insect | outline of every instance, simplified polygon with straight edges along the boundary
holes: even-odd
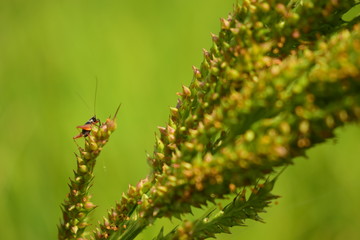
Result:
[[[75,139],[82,137],[87,137],[91,132],[92,126],[100,122],[100,120],[96,118],[95,112],[96,104],[96,99],[98,83],[97,77],[96,79],[95,95],[94,102],[94,116],[89,119],[84,125],[78,126],[76,127],[82,129],[80,133],[72,138]]]
[[[84,125],[78,126],[76,127],[82,129],[81,133],[80,133],[76,136],[73,137],[73,139],[76,139],[82,137],[86,137],[91,133],[92,125],[100,122],[100,120],[95,117],[97,116],[94,116],[90,118]]]

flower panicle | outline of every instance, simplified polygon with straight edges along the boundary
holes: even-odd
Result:
[[[184,214],[190,213],[192,207],[202,207],[235,192],[245,186],[254,185],[273,171],[276,167],[290,164],[295,157],[304,155],[307,149],[334,136],[334,128],[360,120],[359,78],[359,24],[350,29],[348,24],[339,24],[338,12],[342,12],[350,6],[347,1],[307,1],[303,4],[287,5],[288,1],[274,0],[270,1],[245,1],[241,4],[236,4],[233,13],[228,17],[221,20],[221,32],[217,35],[212,35],[213,45],[211,49],[203,51],[204,59],[199,68],[193,67],[194,76],[190,85],[182,87],[176,107],[170,108],[169,124],[159,128],[153,154],[148,154],[147,158],[152,170],[142,188],[130,187],[115,208],[116,213],[99,226],[96,239],[105,239],[110,236],[123,236],[131,231],[145,227],[160,217],[179,218]],[[136,225],[141,220],[142,224]]]
[[[58,228],[58,239],[80,239],[84,237],[86,227],[90,225],[87,218],[88,214],[94,210],[96,206],[91,200],[91,196],[89,192],[94,176],[94,169],[96,162],[96,160],[105,145],[108,141],[110,136],[116,129],[116,113],[113,118],[109,118],[103,123],[99,125],[93,125],[89,136],[85,138],[85,144],[84,149],[77,144],[79,153],[75,153],[77,167],[74,173],[74,177],[70,181],[69,187],[70,191],[67,195],[67,197],[61,207],[63,218]]]

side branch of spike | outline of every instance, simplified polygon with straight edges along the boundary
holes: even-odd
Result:
[[[89,132],[89,136],[85,138],[85,144],[84,148],[80,147],[75,140],[75,143],[79,149],[79,154],[75,154],[76,158],[77,166],[74,172],[74,176],[71,180],[70,178],[69,191],[65,200],[61,206],[63,218],[58,226],[58,239],[84,239],[85,231],[86,227],[89,225],[87,215],[96,208],[96,205],[91,202],[91,195],[89,194],[89,190],[92,185],[92,181],[94,178],[94,168],[96,164],[96,160],[105,145],[108,141],[110,136],[116,129],[115,117],[113,119],[109,118],[99,126],[92,124],[87,124],[77,127]],[[83,133],[81,133],[73,138],[77,138],[85,136]],[[117,109],[115,116],[119,109],[120,105]]]

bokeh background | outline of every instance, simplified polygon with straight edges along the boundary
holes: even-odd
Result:
[[[176,105],[176,92],[181,90],[181,85],[188,85],[192,78],[191,65],[199,66],[202,59],[202,48],[211,48],[210,32],[217,33],[219,29],[219,17],[226,17],[232,8],[233,0],[199,0],[191,1],[169,0],[152,1],[88,0],[40,0],[36,1],[18,0],[0,0],[0,219],[0,239],[57,239],[57,227],[61,214],[59,206],[68,191],[67,183],[75,164],[74,154],[76,146],[71,138],[79,132],[74,128],[89,119],[94,111],[94,94],[96,81],[98,77],[96,113],[101,120],[113,114],[118,104],[122,103],[118,121],[119,126],[98,160],[95,181],[92,190],[94,203],[100,205],[91,217],[95,225],[127,188],[129,184],[135,184],[149,172],[145,152],[152,152],[156,127],[166,124],[170,106]],[[268,213],[262,215],[267,223],[248,222],[249,228],[233,228],[234,235],[219,235],[218,239],[346,239],[360,239],[360,186],[359,182],[360,164],[360,126],[352,125],[338,130],[338,137],[309,151],[309,159],[297,159],[294,166],[289,167],[280,178],[274,192],[282,196],[278,205],[268,208]],[[137,239],[152,239],[163,225],[168,232],[173,225],[165,218],[144,231]],[[80,145],[84,140],[78,139]]]

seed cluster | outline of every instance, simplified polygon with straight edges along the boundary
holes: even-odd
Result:
[[[116,127],[115,118],[112,119],[108,118],[107,121],[99,126],[93,126],[90,134],[85,140],[85,148],[78,147],[79,149],[79,154],[75,153],[77,161],[77,168],[74,172],[74,178],[70,179],[70,183],[69,185],[70,191],[67,195],[67,197],[61,207],[63,215],[63,219],[58,228],[58,239],[75,239],[79,240],[84,239],[85,228],[89,225],[87,218],[87,215],[96,208],[96,205],[91,202],[91,196],[89,192],[94,175],[94,168],[96,163],[96,159],[109,139],[110,135],[115,131]]]
[[[240,4],[236,4],[232,13],[225,19],[221,19],[221,30],[219,35],[212,34],[213,46],[209,51],[204,50],[204,59],[200,67],[193,67],[194,77],[189,87],[183,85],[176,108],[171,107],[169,121],[166,127],[159,127],[160,135],[156,137],[154,153],[148,156],[148,161],[152,168],[152,173],[135,187],[130,186],[128,191],[96,231],[95,239],[104,239],[115,235],[137,232],[161,217],[178,217],[191,211],[191,207],[200,207],[232,193],[245,186],[255,186],[259,179],[263,179],[277,167],[292,163],[293,158],[305,155],[305,150],[333,136],[334,129],[346,123],[360,120],[360,25],[346,24],[340,18],[343,13],[356,3],[353,1],[322,0],[314,1],[296,1],[274,0],[245,0]],[[193,224],[186,224],[186,231],[178,232],[178,239],[192,239],[188,232],[196,231]]]

